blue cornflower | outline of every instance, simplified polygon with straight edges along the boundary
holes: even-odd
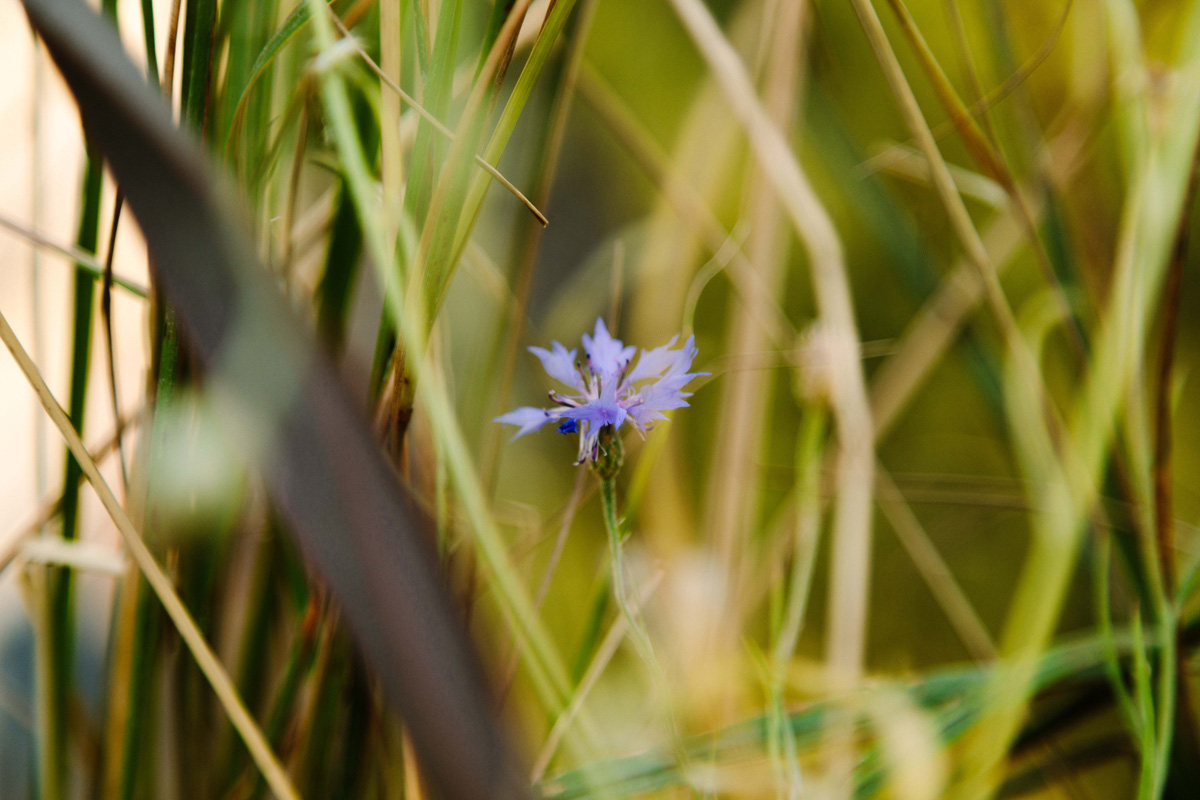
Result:
[[[665,420],[664,411],[689,406],[685,399],[691,395],[681,389],[693,379],[710,373],[688,373],[697,352],[692,336],[680,349],[670,350],[679,337],[673,337],[667,344],[649,351],[643,350],[636,364],[632,364],[638,349],[610,336],[602,319],[597,319],[593,336],[583,335],[582,342],[586,360],[582,363],[576,360],[577,349],[568,350],[555,340],[551,350],[530,346],[549,375],[575,392],[566,394],[551,390],[550,398],[557,406],[549,409],[522,407],[498,417],[493,421],[519,426],[513,440],[556,420],[560,433],[580,433],[580,447],[577,463],[597,460],[599,438],[603,428],[610,426],[614,433],[627,421],[643,435],[656,420]]]

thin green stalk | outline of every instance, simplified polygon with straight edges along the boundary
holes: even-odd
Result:
[[[1145,645],[1140,610],[1135,609],[1132,624],[1133,648],[1133,674],[1135,706],[1138,714],[1140,735],[1137,741],[1140,752],[1141,767],[1138,784],[1138,800],[1156,800],[1154,766],[1156,747],[1156,739],[1155,708],[1153,700],[1150,674],[1151,670],[1149,657]]]
[[[404,193],[403,216],[418,229],[438,224],[427,220],[439,181],[444,171],[443,159],[444,145],[431,121],[423,117],[419,123],[411,157],[409,174]],[[432,53],[421,100],[434,119],[445,118],[451,102],[461,18],[461,3],[451,3],[446,13],[439,15]],[[376,389],[382,389],[389,363],[396,348],[396,321],[390,309],[385,305],[381,318],[372,375],[372,395],[374,400]],[[396,250],[401,272],[409,260],[405,248],[394,242],[389,242]],[[398,399],[386,399],[385,403],[400,407],[400,414],[404,413],[403,405],[411,406],[412,395]],[[419,30],[425,26],[419,3],[415,3]],[[405,363],[405,353],[396,353],[397,369]],[[405,432],[402,428],[395,436],[402,441]],[[461,129],[457,136],[464,135]],[[403,382],[404,376],[397,376]]]
[[[788,587],[788,599],[779,636],[773,654],[775,665],[781,672],[793,655],[801,633],[810,590],[812,573],[818,548],[821,505],[821,471],[825,449],[824,444],[828,423],[828,413],[824,408],[812,407],[804,414],[798,436],[796,454],[798,474],[797,485],[798,492],[796,541]]]
[[[436,382],[419,380],[419,369],[415,381],[436,435],[443,438],[449,472],[485,567],[489,573],[502,614],[522,642],[521,651],[541,700],[555,713],[561,710],[570,691],[567,674],[557,650],[537,615],[518,577],[482,493],[479,480],[450,403]],[[390,310],[399,319],[401,339],[410,352],[424,352],[424,330],[411,315],[403,314],[404,299],[390,266],[392,261],[383,233],[373,191],[373,182],[353,124],[350,102],[342,78],[332,69],[321,72],[319,79],[327,117],[363,232],[369,259],[378,272]],[[326,18],[320,0],[307,0],[312,11],[317,48],[324,50],[333,42],[332,26]]]
[[[59,430],[106,511],[116,526],[128,553],[145,576],[242,738],[277,795],[287,800],[298,797],[288,777],[243,703],[227,673],[197,627],[187,608],[183,604],[166,572],[160,567],[102,475],[67,416],[15,335],[6,319],[0,313],[0,339],[10,351],[45,410]]]
[[[35,246],[33,251],[46,250],[62,258],[72,261],[76,270],[81,271],[95,278],[103,278],[106,268],[96,259],[94,254],[75,247],[64,246],[43,235],[35,228],[27,227],[0,213],[0,227],[7,230]],[[141,299],[147,298],[148,292],[146,287],[122,277],[113,275],[113,284]]]
[[[39,731],[38,752],[38,781],[39,797],[48,800],[65,797],[63,783],[67,776],[60,770],[58,760],[60,756],[54,746],[62,734],[54,715],[56,711],[53,693],[56,681],[54,638],[52,634],[51,594],[46,582],[51,569],[47,566],[37,569],[31,576],[31,585],[38,600],[36,604],[35,681],[36,723]]]
[[[611,560],[611,575],[613,595],[618,608],[628,624],[630,636],[642,657],[652,659],[652,648],[643,627],[631,610],[625,583],[625,569],[621,534],[616,508],[616,483],[613,477],[601,481],[601,498]]]
[[[1154,777],[1154,798],[1162,797],[1169,775],[1170,761],[1175,737],[1178,691],[1177,668],[1179,663],[1176,648],[1176,619],[1173,607],[1167,602],[1160,613],[1158,622],[1160,646],[1158,654],[1157,692],[1157,719],[1158,727],[1155,733],[1156,748],[1153,753],[1152,770]]]
[[[483,153],[484,159],[490,163],[498,163],[537,80],[577,0],[557,0],[552,5],[527,60],[507,101]],[[442,241],[450,247],[446,252],[432,251],[428,263],[434,272],[430,285],[432,290],[431,307],[436,311],[469,239],[491,182],[490,175],[476,174],[460,206],[462,211],[450,233],[450,241]]]
[[[673,699],[668,678],[654,651],[649,635],[630,599],[626,584],[622,542],[616,495],[616,478],[624,459],[624,449],[621,439],[612,426],[605,426],[601,429],[599,441],[599,457],[592,465],[593,470],[601,480],[601,501],[610,554],[613,598],[628,627],[628,635],[634,644],[639,656],[647,670],[656,697],[664,703],[665,720],[671,744],[677,763],[682,766],[687,760],[673,712]]]
[[[50,633],[54,641],[50,656],[53,660],[53,688],[48,698],[54,708],[45,719],[50,726],[44,733],[44,745],[51,753],[49,765],[59,776],[67,775],[67,707],[73,671],[73,580],[69,570],[51,570],[47,577],[47,587],[51,594],[49,613],[53,622]],[[95,277],[77,269],[74,282],[74,326],[69,407],[69,417],[76,430],[82,433],[85,413],[91,350]],[[102,171],[99,156],[89,149],[84,192],[84,205],[76,243],[79,248],[95,254],[97,244]],[[79,524],[79,491],[83,472],[74,457],[68,451],[62,502],[62,537],[69,540],[76,538]],[[46,796],[51,800],[62,795],[52,792],[58,782],[57,778],[50,781]]]
[[[787,721],[784,699],[787,670],[792,660],[802,631],[812,585],[812,577],[820,542],[819,536],[821,520],[820,474],[825,451],[824,445],[828,423],[828,412],[822,405],[815,405],[804,412],[796,447],[797,485],[797,523],[791,570],[788,581],[786,606],[782,610],[779,628],[772,651],[768,708],[771,729],[768,740],[770,754],[777,763],[781,779],[786,778],[788,787],[794,790],[799,787],[795,736]]]
[[[540,208],[547,207],[554,182],[586,44],[598,4],[597,0],[585,0],[585,5],[574,18],[576,29],[572,36],[570,52],[554,73],[550,90],[553,98],[544,134],[540,138],[532,169],[534,175],[533,203]],[[514,302],[509,313],[498,314],[491,355],[485,362],[487,366],[483,385],[492,385],[493,365],[499,363],[500,387],[493,392],[477,393],[483,404],[491,397],[492,409],[507,405],[525,323],[543,227],[522,217],[519,244],[512,257],[516,285]],[[499,426],[491,425],[485,434],[481,453],[481,472],[494,488],[498,475],[496,467],[499,452],[501,431]],[[479,409],[478,418],[482,420],[496,416],[485,412],[486,406]]]
[[[122,422],[117,380],[117,369],[114,342],[112,307],[113,266],[117,236],[123,202],[123,194],[118,190],[115,200],[106,256],[101,298],[101,313],[104,331],[104,343],[108,369],[109,387],[117,436],[118,453],[122,479],[122,487],[127,495],[129,488],[129,473],[123,438],[121,431]]]
[[[155,28],[153,0],[140,0],[143,25],[143,32],[146,55],[148,79],[156,85],[159,81],[159,76],[155,35]]]
[[[1111,540],[1109,536],[1105,536],[1096,541],[1093,562],[1093,612],[1097,621],[1098,636],[1103,648],[1105,670],[1119,711],[1126,725],[1136,739],[1141,736],[1140,728],[1141,724],[1133,699],[1128,690],[1121,668],[1113,630],[1109,597],[1109,587]]]
[[[135,614],[133,636],[131,645],[132,659],[124,730],[120,744],[123,755],[120,760],[116,796],[122,800],[133,800],[140,781],[143,786],[150,777],[138,771],[138,764],[152,762],[157,737],[146,733],[154,730],[152,718],[153,704],[149,702],[156,686],[155,676],[162,618],[162,613],[153,592],[149,591],[142,574],[136,573],[129,578],[127,589],[134,594]]]
[[[41,698],[48,704],[41,717],[45,727],[41,732],[41,782],[44,800],[59,800],[69,789],[69,755],[68,708],[74,670],[74,596],[72,572],[66,569],[49,569],[46,578],[49,625],[45,632],[51,640],[44,654],[48,660],[46,676],[51,683]],[[73,326],[70,391],[68,413],[71,424],[78,433],[83,432],[89,373],[94,309],[95,277],[77,265],[73,293]],[[100,155],[89,144],[76,242],[77,249],[94,255],[97,250],[103,170]],[[84,476],[80,465],[68,449],[66,460],[62,500],[62,538],[69,540],[76,538],[79,525],[79,490]],[[116,0],[105,0],[102,11],[115,24]]]
[[[188,0],[185,15],[183,42],[182,78],[180,100],[183,122],[198,133],[204,132],[207,115],[217,17],[217,0]]]
[[[998,784],[1001,764],[1024,715],[1035,658],[1050,639],[1070,581],[1083,530],[1113,444],[1112,433],[1146,342],[1151,300],[1157,298],[1184,199],[1189,166],[1200,128],[1196,79],[1200,72],[1200,5],[1192,3],[1177,61],[1183,90],[1156,112],[1160,120],[1152,133],[1145,127],[1148,98],[1140,94],[1120,97],[1117,113],[1124,123],[1130,183],[1120,228],[1108,308],[1096,343],[1094,363],[1076,399],[1065,442],[1068,464],[1055,465],[1050,446],[1037,446],[1037,453],[1020,453],[1028,482],[1041,486],[1031,548],[1008,615],[1003,650],[1019,666],[1006,683],[992,683],[988,710],[966,748],[962,797],[975,797],[989,792]],[[1135,8],[1129,3],[1113,0],[1107,6],[1117,75],[1147,75],[1140,51]],[[1040,437],[1049,440],[1043,415],[1028,413],[1012,418],[1017,427],[1042,429]]]
[[[190,130],[205,144],[211,144],[210,129],[213,125],[212,102],[217,42],[218,0],[186,0],[181,38],[183,48],[180,69],[180,126]],[[179,780],[199,793],[210,791],[207,772],[200,765],[211,758],[214,730],[206,713],[205,673],[190,660],[180,659],[175,662],[176,676],[175,691],[169,701],[176,703],[176,726],[163,736],[176,736],[180,753],[190,753],[192,757],[178,759]],[[184,603],[195,610],[195,623],[202,634],[210,631],[211,604],[207,603],[207,589],[215,569],[215,548],[206,545],[181,547],[175,583]],[[160,349],[175,357],[171,369],[159,371],[155,413],[160,419],[173,405],[174,393],[186,378],[186,371],[181,369],[181,342],[173,308],[164,301],[161,334],[163,339]],[[147,487],[147,531],[153,531],[162,524],[155,510],[157,503],[155,480],[152,476]],[[156,425],[150,456],[151,476],[157,474],[155,467],[167,449],[160,435],[166,427]]]
[[[622,466],[624,458],[624,448],[621,439],[611,426],[601,428],[598,447],[599,457],[591,466],[601,481],[600,495],[611,560],[611,580],[614,599],[629,628],[629,635],[656,682],[660,673],[649,637],[641,623],[631,609],[625,581],[625,567],[622,551],[623,540],[617,511],[616,488],[616,476]]]

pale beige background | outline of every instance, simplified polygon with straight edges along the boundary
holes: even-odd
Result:
[[[76,110],[59,76],[42,48],[37,49],[19,1],[0,0],[0,213],[65,245],[73,243],[79,209],[83,162],[82,134]],[[65,405],[68,397],[72,301],[72,265],[56,254],[36,251],[13,233],[0,228],[0,309],[35,359],[57,398]],[[0,349],[0,543],[27,525],[45,503],[57,496],[66,452],[56,431],[50,426],[27,383],[7,351]],[[118,289],[113,296],[119,391],[124,411],[131,412],[140,406],[146,365],[146,303]],[[113,428],[113,410],[109,392],[97,291],[96,324],[92,354],[93,366],[84,439],[90,446],[108,438]],[[145,249],[132,216],[126,213],[122,220],[115,261],[115,272],[145,284],[147,279]],[[116,547],[115,532],[90,489],[84,488],[82,532],[88,539]],[[136,3],[120,3],[122,39],[139,63],[143,60],[140,13]],[[0,575],[0,629],[25,610],[11,602],[17,568]],[[106,176],[101,217],[101,254],[106,248],[115,190]],[[106,474],[120,495],[120,472],[111,456],[105,463]],[[164,40],[167,8],[158,12],[159,42]]]

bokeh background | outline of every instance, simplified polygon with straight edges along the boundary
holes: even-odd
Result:
[[[896,688],[951,665],[987,664],[1001,651],[1045,494],[1028,470],[1006,380],[1012,346],[985,302],[964,303],[943,352],[914,339],[954,282],[978,281],[852,2],[765,0],[690,2],[711,12],[832,219],[843,248],[862,359],[828,346],[813,290],[813,265],[708,61],[666,0],[579,0],[497,167],[550,218],[542,231],[512,195],[492,185],[432,328],[430,367],[443,386],[512,563],[575,680],[580,679],[618,613],[609,596],[609,554],[595,479],[574,462],[575,439],[547,432],[512,441],[491,418],[518,405],[541,405],[551,382],[525,346],[573,346],[603,316],[625,342],[649,349],[694,333],[701,371],[690,405],[642,439],[630,433],[619,495],[634,586],[651,590],[643,618],[669,684],[663,692],[628,644],[604,664],[585,704],[605,759],[670,750],[677,737],[719,731],[772,710],[845,695],[827,661],[846,631],[830,630],[839,433],[819,382],[861,369],[875,413],[900,396],[874,446],[877,468],[863,589],[866,605],[860,715],[884,742],[910,744],[881,789],[897,797],[939,797],[956,783],[961,754],[929,710],[895,699]],[[910,0],[905,6],[930,58],[923,59],[887,2],[876,3],[884,29],[1024,331],[1045,321],[1039,364],[1050,416],[1073,420],[1112,310],[1114,280],[1141,179],[1124,119],[1133,96],[1144,102],[1150,141],[1194,91],[1189,2]],[[1144,587],[1161,581],[1150,486],[1160,341],[1178,342],[1170,372],[1172,584],[1183,585],[1199,559],[1200,397],[1191,373],[1198,352],[1196,254],[1186,249],[1181,290],[1128,301],[1148,318],[1113,423],[1113,439],[1062,598],[1047,594],[1055,642],[1103,636],[1093,584],[1101,573],[1118,630],[1140,615],[1155,630]],[[270,603],[263,668],[241,684],[252,712],[287,719],[280,755],[313,796],[343,796],[297,740],[353,723],[276,709],[279,678],[316,586],[271,520],[253,469],[245,473],[219,419],[206,421],[199,373],[184,394],[181,434],[161,458],[170,523],[154,550],[170,564],[207,548],[208,591],[187,595],[210,610],[206,632],[236,672],[250,603]],[[342,177],[312,76],[313,41],[306,27],[281,49],[257,91],[256,124],[227,135],[238,47],[252,59],[293,8],[223,1],[208,120],[201,133],[214,175],[295,313],[312,324]],[[73,102],[14,0],[1,0],[0,18],[0,216],[66,247],[77,235],[84,144]],[[418,400],[398,471],[437,518],[438,549],[520,753],[533,762],[555,720],[512,659],[515,646],[486,573],[476,569],[471,524],[447,476],[438,430]],[[75,593],[80,742],[71,748],[71,796],[85,796],[106,720],[121,587],[130,580],[111,521],[85,486],[78,536],[95,547]],[[1013,776],[1030,763],[1037,779],[1008,791],[1071,797],[1139,797],[1147,763],[1113,707],[1089,711],[1013,757]],[[62,402],[71,391],[72,263],[9,229],[0,230],[0,308]],[[0,797],[37,797],[35,662],[30,606],[37,551],[20,550],[0,576]],[[4,540],[15,542],[61,490],[65,451],[13,361],[0,358],[0,509]],[[765,745],[749,757],[713,758],[712,773],[646,789],[750,796],[845,790],[821,746],[799,755],[804,780],[786,778]],[[124,415],[137,415],[153,394],[154,317],[148,303],[118,290],[112,305],[116,384]],[[374,271],[357,271],[336,362],[368,420],[380,400],[370,385],[382,299]],[[247,796],[234,766],[189,786],[178,744],[148,749],[130,796]],[[453,89],[440,112],[452,128],[465,105],[492,6],[483,0],[462,0]],[[104,442],[115,424],[100,315],[95,316],[84,442]],[[381,791],[398,779],[383,766],[412,759],[383,725],[356,767]],[[150,282],[144,242],[128,213],[117,236],[113,271],[144,286]],[[388,91],[353,52],[335,63],[369,113],[379,114]],[[507,98],[553,3],[534,2],[498,97]],[[379,8],[335,2],[370,55],[380,59]],[[779,675],[771,672],[786,606],[803,594],[800,634]],[[145,64],[141,7],[118,1],[119,31],[131,59]],[[430,78],[409,48],[416,34],[405,15],[400,82],[421,98]],[[153,672],[166,710],[181,656],[163,645]],[[953,121],[962,108],[1002,169],[999,176]],[[1121,20],[1136,20],[1136,73],[1119,57]],[[188,718],[163,711],[145,730],[198,732]],[[106,176],[99,218],[103,256],[116,193]],[[454,0],[412,0],[432,22],[449,20]],[[399,138],[402,161],[411,155],[419,119],[406,109]],[[172,3],[153,2],[161,66]],[[962,102],[958,110],[937,92],[930,57]],[[1070,757],[1095,739],[1118,743],[1093,760]],[[1189,162],[1160,165],[1164,180],[1186,184]],[[555,756],[548,774],[586,766],[571,752]],[[229,153],[232,140],[265,161],[248,165]],[[386,182],[379,188],[383,218],[398,216]],[[1162,329],[1168,302],[1179,302],[1178,330]],[[206,707],[202,730],[225,730],[219,713]],[[136,429],[124,439],[129,460],[144,443]],[[358,669],[351,645],[329,657]],[[317,697],[332,671],[307,674]],[[110,454],[104,474],[121,484],[120,463]],[[1187,690],[1152,700],[1160,714]],[[561,115],[561,145],[544,144]],[[915,375],[911,393],[898,392],[896,379]],[[1162,601],[1185,617],[1187,597]]]

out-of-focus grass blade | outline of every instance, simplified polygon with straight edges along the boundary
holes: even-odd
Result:
[[[421,75],[422,81],[427,80],[430,59],[428,22],[425,13],[425,3],[418,0],[412,6],[415,22],[415,31],[414,36],[418,58],[418,64]]]
[[[546,800],[565,800],[587,796],[626,797],[679,785],[688,777],[673,754],[665,751],[654,751],[587,765],[549,778],[541,784]],[[986,667],[956,666],[934,671],[903,689],[911,702],[935,715],[943,741],[949,746],[962,737],[981,715],[986,683],[1006,668],[1002,665]],[[1037,691],[1104,682],[1106,643],[1096,636],[1048,649],[1035,667],[1034,686]],[[689,738],[683,744],[691,765],[727,763],[766,754],[772,730],[770,714],[738,722],[715,732]],[[818,746],[834,720],[857,718],[851,705],[822,700],[793,711],[785,719],[798,751],[802,752]],[[877,753],[871,748],[865,755],[855,780],[859,797],[869,797],[883,786]],[[1139,645],[1127,631],[1115,638],[1127,661],[1135,657]],[[1139,644],[1154,653],[1162,646],[1157,638],[1148,638]],[[866,720],[856,719],[855,724],[862,729]],[[1193,622],[1191,633],[1197,633]]]
[[[235,106],[225,144],[225,151],[230,153],[242,124],[252,90],[283,47],[307,24],[311,17],[309,8],[306,3],[300,2],[268,40],[247,72],[248,77]]]
[[[20,224],[4,215],[0,215],[0,227],[10,231],[31,244],[64,258],[73,261],[76,269],[87,273],[95,278],[104,278],[104,267],[93,255],[78,248],[60,245],[37,231]],[[114,275],[113,285],[121,288],[139,298],[144,299],[148,296],[147,288],[133,281]]]
[[[421,118],[409,166],[409,175],[404,194],[404,214],[419,228],[426,225],[434,190],[442,173],[442,161],[446,148],[428,120]],[[439,16],[432,53],[421,65],[428,63],[423,104],[436,119],[445,118],[452,96],[461,13],[460,4],[454,2]],[[385,305],[377,338],[376,357],[372,373],[372,387],[374,392],[395,346],[396,322]],[[413,4],[417,20],[417,39],[423,41],[427,35],[425,19],[419,2]],[[428,225],[438,224],[437,219]]]
[[[240,3],[226,4],[222,9],[221,27],[228,30],[226,68],[220,87],[220,95],[214,129],[214,143],[222,146],[226,153],[234,119],[251,84],[266,69],[259,64],[266,45],[273,33],[274,22],[277,17],[278,3],[273,0],[259,0],[253,3]],[[245,130],[256,131],[265,121],[269,92],[263,91],[246,100],[249,105],[249,127]],[[250,151],[245,155],[252,164],[257,160],[263,137],[252,136],[246,144]]]
[[[431,324],[471,234],[491,180],[488,174],[475,174],[461,204],[461,213],[452,218],[448,215],[443,229],[436,232],[428,258],[425,262],[429,309],[433,311],[427,316],[427,324]],[[575,4],[575,0],[557,0],[552,6],[484,150],[483,159],[497,165],[538,78]]]
[[[237,693],[228,675],[178,596],[170,578],[154,559],[145,543],[100,472],[96,462],[87,451],[74,427],[5,319],[0,314],[0,337],[38,396],[41,404],[64,438],[120,534],[126,550],[152,587],[198,665],[208,678],[211,686],[278,796],[287,800],[299,800],[284,769],[270,749]]]
[[[197,0],[187,3],[184,27],[181,94],[180,98],[184,121],[198,131],[204,128],[207,109],[207,101],[212,72],[212,58],[217,19],[217,5],[215,0]]]
[[[145,234],[161,288],[174,307],[192,350],[210,370],[210,394],[246,455],[260,466],[272,495],[309,558],[328,583],[390,699],[405,718],[431,783],[447,798],[517,797],[524,793],[507,744],[493,716],[473,652],[461,630],[437,569],[390,469],[327,361],[270,285],[235,226],[223,215],[221,199],[207,178],[201,156],[171,124],[169,113],[124,55],[115,34],[82,3],[65,0],[25,0],[26,9],[76,99],[86,131],[106,157]]]
[[[483,68],[491,48],[499,34],[505,20],[515,4],[516,0],[496,0],[493,5],[481,45],[479,59],[474,76],[477,80]]]
[[[74,663],[74,596],[72,570],[52,569],[47,576],[47,612],[50,622],[45,663],[38,665],[43,677],[47,677],[48,691],[42,693],[41,770],[44,796],[50,800],[65,796],[68,791],[69,737],[68,715]],[[94,310],[95,278],[77,263],[73,291],[73,330],[68,415],[76,431],[83,433],[89,377]],[[103,169],[101,157],[89,139],[75,246],[85,253],[95,254],[97,250]],[[61,536],[68,541],[76,537],[79,523],[79,492],[84,473],[76,459],[68,450],[63,483]],[[115,0],[104,0],[103,12],[115,26],[116,9]]]
[[[514,304],[508,313],[498,314],[490,357],[486,359],[482,386],[499,386],[495,391],[473,393],[480,401],[475,417],[482,421],[495,416],[490,410],[500,411],[507,404],[522,339],[542,232],[529,218],[522,218],[508,267],[509,281],[514,288]],[[556,175],[585,48],[598,2],[585,3],[579,14],[571,18],[569,30],[565,32],[564,56],[547,78],[547,92],[549,101],[546,121],[534,144],[528,183],[532,188],[533,201],[539,208],[549,203]],[[491,424],[483,435],[481,473],[494,481],[496,477],[495,465],[500,449],[500,432]],[[498,374],[498,384],[491,379]],[[490,49],[491,41],[484,41]]]
[[[1064,271],[1064,262],[1052,262],[1040,239],[1026,202],[1019,192],[1015,179],[1002,154],[995,149],[960,97],[924,38],[903,0],[887,0],[931,85],[971,155],[986,175],[1000,183],[1010,200],[1017,208],[1046,281],[1058,295],[1065,309],[1071,309],[1064,287],[1072,287],[1074,276]],[[1082,327],[1072,314],[1073,334],[1081,355],[1086,350],[1086,341]]]
[[[416,272],[408,280],[409,306],[419,317],[417,327],[426,339],[436,318],[436,310],[452,269],[453,261],[447,262],[470,177],[470,170],[483,134],[487,113],[485,101],[494,96],[495,83],[507,64],[507,44],[516,37],[533,0],[517,0],[504,21],[464,106],[453,141],[437,179],[431,183],[432,191],[424,218],[412,220],[421,230],[415,261]],[[386,307],[377,343],[372,382],[373,393],[378,386],[394,342],[394,319]],[[400,421],[393,426],[392,447],[396,447],[403,438],[411,412],[412,398],[398,395],[390,415]],[[412,387],[411,375],[405,374],[401,385]],[[403,359],[396,359],[393,373],[404,366]],[[413,197],[414,184],[411,178],[406,193]],[[412,171],[423,168],[418,163]],[[411,208],[406,197],[406,210]]]
[[[352,198],[344,186],[338,192],[323,275],[316,291],[318,332],[333,354],[341,353],[345,335],[345,323],[354,279],[362,251],[362,236]]]
[[[363,249],[363,237],[352,195],[344,180],[338,191],[336,209],[332,223],[324,271],[316,291],[318,332],[333,354],[340,353],[345,336],[345,329],[352,291]],[[364,152],[374,152],[380,139],[380,131],[370,104],[360,96],[355,101],[356,126],[362,140]]]
[[[1034,507],[1044,510],[1033,517],[1033,542],[1007,614],[1004,653],[1025,661],[1049,640],[1070,581],[1087,519],[1115,444],[1112,431],[1132,388],[1136,385],[1154,311],[1185,199],[1187,182],[1200,131],[1198,80],[1200,76],[1200,3],[1190,3],[1186,12],[1175,63],[1181,89],[1155,111],[1158,123],[1144,130],[1147,97],[1139,92],[1127,97],[1119,93],[1140,82],[1132,79],[1116,81],[1119,118],[1127,118],[1129,187],[1120,225],[1108,299],[1095,342],[1093,363],[1075,396],[1062,447],[1072,456],[1068,469],[1045,469],[1028,454],[1021,459],[1028,486],[1038,487]],[[989,789],[1024,713],[1023,689],[1029,684],[1025,673],[993,686],[991,708],[964,753],[964,796]],[[1114,52],[1118,57],[1113,73],[1125,76],[1144,75],[1149,68],[1137,53],[1139,42],[1134,4],[1114,1],[1105,5]],[[1021,426],[1045,427],[1042,411],[1031,409],[1015,418]]]
[[[155,39],[155,29],[153,0],[141,0],[141,8],[143,23],[143,32],[146,51],[147,73],[151,81],[159,82],[158,74],[157,51]]]
[[[423,101],[424,106],[438,119],[445,119],[452,93],[461,18],[461,3],[450,3],[439,17]],[[412,154],[409,180],[405,194],[405,210],[418,226],[423,224],[428,210],[433,187],[438,179],[444,148],[443,143],[428,121],[421,119]]]
[[[490,514],[450,398],[439,380],[422,380],[421,359],[413,359],[413,378],[436,437],[440,440],[448,470],[490,585],[504,619],[521,642],[519,649],[539,697],[547,709],[557,713],[570,692],[569,681],[556,647],[538,617],[517,574],[497,525]],[[353,115],[342,77],[333,69],[321,73],[322,99],[348,185],[352,190],[370,263],[375,267],[389,310],[399,318],[404,346],[409,353],[425,353],[425,338],[417,314],[407,314],[406,301],[390,267],[393,259],[386,241],[373,179],[369,177],[366,158],[353,125]],[[323,16],[314,15],[316,47],[325,53],[334,44],[333,27]],[[510,15],[501,36],[512,35],[516,17]],[[401,239],[406,251],[411,241],[401,219]],[[580,730],[591,743],[597,740],[581,719]],[[478,103],[483,85],[477,83],[470,102]],[[319,0],[308,0],[316,12],[320,12]],[[495,65],[490,61],[485,74]],[[456,137],[455,148],[463,141]]]

